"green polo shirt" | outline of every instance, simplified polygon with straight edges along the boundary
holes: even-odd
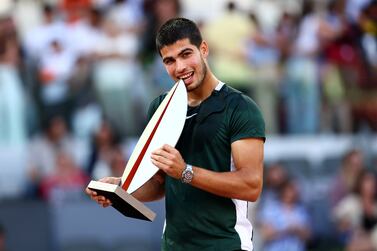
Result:
[[[247,217],[247,202],[218,196],[204,191],[167,176],[165,183],[166,224],[163,236],[162,250],[186,251],[245,250],[252,250],[252,226]],[[260,110],[252,100],[238,91],[226,85],[220,83],[208,98],[197,107],[189,107],[184,128],[176,146],[186,163],[217,172],[228,172],[234,170],[231,157],[231,143],[244,138],[265,138],[264,123]],[[166,95],[160,96],[153,101],[149,110],[149,119]]]

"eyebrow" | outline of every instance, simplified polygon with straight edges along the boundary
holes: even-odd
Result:
[[[191,52],[194,50],[190,48],[185,48],[179,52],[178,55],[179,56],[180,56],[185,53],[187,52]],[[165,63],[166,61],[171,60],[174,58],[172,57],[165,57],[167,58],[163,58],[163,62]]]
[[[184,49],[177,55],[180,56],[185,53],[189,51],[190,51],[190,52],[194,50],[190,48],[186,48]]]

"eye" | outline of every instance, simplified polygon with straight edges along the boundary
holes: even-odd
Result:
[[[184,58],[188,58],[191,54],[191,52],[186,52],[182,54],[183,59]]]
[[[163,61],[165,65],[171,65],[174,61],[170,59],[167,59]]]

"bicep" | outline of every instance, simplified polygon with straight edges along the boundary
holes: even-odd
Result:
[[[256,196],[258,197],[260,193],[262,188],[263,178],[263,169],[264,147],[264,142],[263,138],[247,138],[239,140],[232,143],[231,147],[232,151],[232,156],[234,165],[237,172],[239,172],[242,178],[248,185],[252,190],[256,191]]]
[[[247,138],[241,139],[236,141],[231,144],[232,156],[234,163],[236,169],[239,170],[243,168],[247,168],[254,172],[262,172],[264,153],[264,140],[261,138]]]

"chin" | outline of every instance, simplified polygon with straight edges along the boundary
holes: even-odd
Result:
[[[186,86],[187,91],[191,91],[196,89],[198,86],[198,85],[193,82],[194,83],[191,83],[187,85]]]

